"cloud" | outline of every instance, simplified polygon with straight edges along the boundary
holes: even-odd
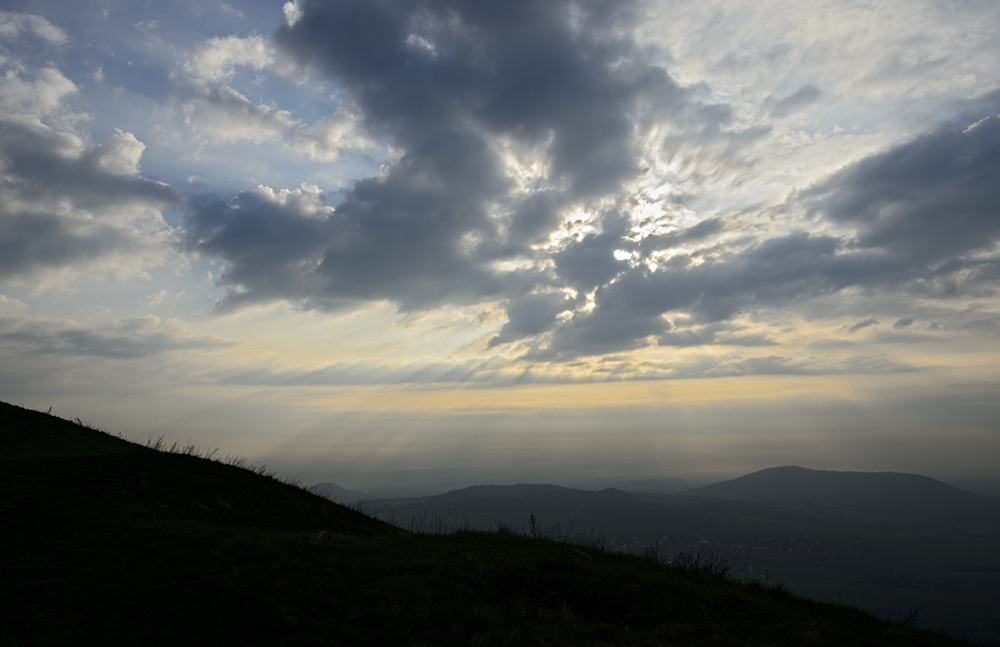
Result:
[[[76,130],[89,116],[71,111],[66,102],[78,93],[78,87],[50,63],[37,69],[21,60],[0,61],[6,72],[0,79],[0,278],[18,282],[30,281],[36,289],[97,276],[135,276],[170,259],[176,234],[164,221],[162,210],[178,203],[177,195],[169,186],[142,176],[140,165],[145,146],[132,133],[117,129],[105,141],[94,144]],[[0,17],[0,37],[18,37],[30,31],[51,45],[66,42],[65,34],[40,17],[3,13]]]
[[[358,182],[349,192],[346,202],[316,218],[311,204],[296,201],[280,204],[258,193],[242,192],[230,205],[193,203],[188,218],[192,248],[221,256],[229,266],[222,279],[238,287],[227,294],[227,305],[277,299],[306,300],[312,307],[332,307],[350,300],[391,300],[406,308],[423,309],[447,299],[478,299],[484,294],[498,293],[501,287],[491,271],[474,253],[475,239],[463,246],[466,233],[476,234],[475,227],[488,232],[491,226],[483,199],[484,183],[496,179],[483,167],[492,161],[464,148],[481,144],[475,140],[448,138],[430,145],[450,148],[450,154],[434,160],[451,163],[448,168],[429,168],[421,158],[401,160],[387,177]],[[317,189],[312,195],[325,202],[325,195]]]
[[[348,108],[342,107],[310,128],[299,128],[292,143],[293,148],[316,162],[327,163],[332,162],[346,151],[366,151],[374,147],[375,142],[362,131],[358,115]]]
[[[795,358],[776,355],[770,355],[765,357],[721,357],[713,358],[705,357],[678,363],[670,367],[669,379],[696,379],[728,377],[792,375],[861,375],[915,372],[917,368],[884,355],[856,355],[841,359],[825,357]]]
[[[289,27],[294,26],[296,22],[301,19],[303,12],[296,1],[289,1],[284,3],[283,7],[283,11],[286,23]]]
[[[670,48],[681,78],[696,78],[717,87],[733,84],[740,93],[764,88],[779,96],[811,82],[834,95],[848,97],[848,104],[858,97],[869,105],[878,100],[908,102],[958,89],[958,94],[978,92],[994,84],[988,71],[995,66],[998,7],[993,2],[968,2],[958,14],[939,2],[891,0],[873,6],[862,3],[844,3],[833,13],[822,0],[807,0],[791,6],[778,0],[735,2],[728,0],[705,0],[694,10],[685,2],[670,2],[668,11],[649,11],[641,27],[644,37]]]
[[[236,73],[239,67],[246,67],[258,71],[264,70],[274,64],[276,55],[271,43],[263,37],[255,35],[244,38],[232,36],[221,38],[212,38],[198,47],[184,66],[186,72],[195,78],[207,82],[218,82],[231,79]]]
[[[647,254],[703,241],[724,231],[725,223],[723,218],[707,218],[688,228],[675,230],[666,234],[654,234],[643,237],[639,242],[639,250]]]
[[[34,74],[34,78],[25,79],[22,74],[9,68],[0,79],[0,110],[7,115],[34,115],[40,117],[47,117],[61,110],[65,98],[77,92],[77,86],[54,67],[45,67]]]
[[[541,334],[549,330],[560,313],[574,310],[576,301],[564,293],[540,293],[526,295],[508,300],[504,305],[508,320],[488,343],[489,347]]]
[[[68,36],[63,30],[57,27],[41,16],[16,12],[0,11],[0,38],[7,40],[12,40],[20,38],[27,33],[35,36],[53,45],[58,45],[67,42]]]
[[[592,2],[581,6],[564,3],[515,2],[492,8],[456,3],[420,7],[385,3],[296,3],[285,10],[289,17],[275,34],[275,44],[305,68],[317,70],[337,84],[346,101],[325,120],[294,137],[294,146],[314,159],[331,160],[344,148],[379,140],[393,152],[377,176],[356,180],[321,226],[286,209],[272,217],[311,229],[309,238],[277,235],[274,261],[254,254],[254,267],[242,262],[248,237],[224,230],[265,214],[252,215],[248,205],[239,206],[240,218],[216,218],[205,203],[192,202],[188,221],[194,232],[204,232],[206,222],[215,223],[212,235],[193,234],[191,247],[222,257],[230,267],[223,279],[232,288],[225,301],[230,304],[277,299],[303,300],[313,307],[335,307],[349,300],[390,300],[405,310],[499,298],[511,299],[546,281],[546,262],[537,249],[573,205],[614,194],[640,171],[635,114],[641,99],[682,93],[661,68],[651,64],[621,31],[630,14],[624,4]],[[586,264],[582,247],[565,247],[559,261],[565,274]],[[512,167],[530,159],[541,169],[533,186],[523,185]],[[514,321],[507,333],[525,326]],[[589,280],[607,280],[606,272]]]
[[[682,329],[676,329],[662,334],[657,337],[657,344],[661,346],[690,347],[694,346],[711,345],[749,347],[775,346],[775,342],[764,333],[741,333],[741,325],[725,323],[716,323],[703,326],[694,326]]]
[[[19,316],[27,313],[29,307],[25,303],[15,298],[9,297],[3,294],[0,294],[0,317],[6,317]]]
[[[162,289],[147,295],[141,299],[141,303],[151,307],[158,307],[164,303],[171,304],[175,303],[184,294],[185,290],[174,291]]]
[[[7,48],[0,48],[0,102],[0,113],[8,117],[22,117],[45,118],[64,111],[64,99],[78,92],[77,86],[60,71],[50,63],[36,69],[17,58],[8,59],[4,54]],[[40,16],[9,12],[0,12],[0,39],[7,41],[21,40],[25,34],[32,34],[42,39],[48,47],[64,44],[68,39],[65,33]]]
[[[555,330],[553,340],[541,357],[568,359],[576,356],[630,350],[651,344],[674,327],[666,315],[672,313],[703,323],[724,321],[748,309],[777,306],[834,291],[850,284],[855,272],[853,257],[837,254],[842,242],[830,236],[814,236],[802,231],[755,242],[741,249],[719,250],[707,257],[697,253],[679,254],[653,271],[647,265],[637,265],[596,290],[592,310],[578,313]],[[679,338],[677,330],[662,339],[672,346]]]
[[[995,249],[1000,230],[995,208],[1000,202],[1000,117],[988,117],[969,125],[943,124],[939,129],[852,164],[792,198],[790,207],[805,209],[810,217],[841,227],[842,234],[812,234],[802,231],[699,252],[676,254],[656,270],[640,263],[596,289],[592,310],[577,312],[556,326],[549,346],[538,352],[538,359],[570,359],[578,356],[623,351],[655,344],[686,344],[700,338],[692,330],[674,331],[668,314],[681,314],[703,322],[724,321],[742,313],[788,305],[835,293],[850,287],[874,291],[910,290],[931,296],[950,297],[963,285],[968,292],[977,284],[987,293],[992,292],[997,261]],[[674,233],[639,245],[647,253],[658,243],[671,246],[690,236]],[[871,318],[852,327],[851,332],[876,322]]]
[[[75,136],[26,119],[0,118],[0,278],[28,278],[44,283],[43,277],[114,273],[120,275],[142,274],[149,267],[164,263],[170,255],[174,233],[164,221],[160,209],[177,202],[176,193],[166,185],[142,177],[138,164],[144,147],[132,134],[118,131],[102,144],[91,145]]]
[[[971,124],[943,124],[937,129],[887,151],[873,155],[847,167],[802,193],[800,199],[814,217],[820,215],[834,222],[856,228],[856,245],[862,248],[879,249],[901,260],[925,268],[931,264],[992,248],[1000,234],[1000,220],[996,216],[996,206],[1000,201],[1000,131],[1000,116],[995,114]]]
[[[194,97],[185,102],[183,108],[186,121],[200,137],[217,142],[249,141],[258,143],[270,140],[279,140],[294,134],[300,122],[288,111],[250,101],[246,96],[226,86],[217,86],[204,90],[198,90]]]
[[[658,345],[680,347],[699,345],[763,346],[777,343],[767,333],[740,330],[735,318],[776,308],[794,309],[848,289],[872,294],[893,290],[952,298],[989,292],[999,270],[992,252],[1000,227],[996,218],[1000,120],[995,114],[959,125],[948,124],[848,165],[775,206],[699,214],[691,205],[706,197],[684,193],[699,176],[723,177],[738,165],[750,170],[778,127],[752,119],[739,107],[715,100],[708,86],[681,87],[661,64],[666,55],[636,42],[636,6],[629,3],[516,1],[494,6],[449,2],[410,5],[387,2],[324,3],[304,0],[286,4],[286,19],[273,35],[273,47],[308,73],[318,74],[337,89],[329,115],[307,130],[290,118],[280,129],[247,128],[245,132],[274,133],[314,160],[331,161],[351,146],[370,145],[389,152],[377,174],[359,179],[338,195],[309,190],[322,211],[296,201],[282,203],[255,190],[227,199],[202,197],[187,202],[188,248],[223,261],[221,310],[282,299],[325,310],[365,301],[389,301],[403,312],[470,303],[497,303],[507,317],[487,347],[520,343],[533,361],[565,361]],[[825,97],[817,81],[798,81],[751,111],[780,120]],[[220,42],[210,78],[227,79],[233,55]]]
[[[243,288],[231,290],[219,305],[222,309],[244,303],[266,300],[303,298],[309,295],[307,288],[321,258],[324,240],[328,238],[333,210],[326,203],[326,196],[315,186],[276,192],[260,185],[256,190],[242,192],[229,202],[210,196],[192,196],[185,201],[187,209],[185,243],[190,250],[222,258],[225,264],[220,281]],[[252,291],[243,286],[252,286],[256,289]]]
[[[584,293],[591,292],[594,288],[607,283],[620,274],[628,269],[629,265],[624,259],[619,259],[615,254],[616,250],[632,248],[624,239],[627,234],[628,223],[623,218],[611,216],[603,219],[600,231],[584,235],[581,239],[570,242],[552,254],[557,273],[564,279],[567,284]]]
[[[79,357],[96,357],[118,359],[143,359],[174,351],[217,348],[229,345],[226,341],[216,337],[189,335],[182,324],[176,321],[164,321],[154,316],[120,320],[99,326],[89,326],[74,322],[40,319],[0,318],[0,351],[9,356],[56,355]]]
[[[805,84],[795,92],[774,102],[769,111],[772,117],[783,118],[818,100],[823,94],[821,90],[812,84]]]
[[[640,90],[658,82],[656,69],[631,62],[631,44],[613,32],[629,12],[621,3],[575,5],[581,9],[575,30],[568,3],[517,2],[489,8],[448,2],[426,7],[372,3],[296,2],[299,18],[291,25],[286,22],[276,33],[277,44],[303,64],[314,66],[344,86],[363,110],[368,126],[408,148],[431,133],[474,125],[497,134],[552,139],[549,149],[553,170],[573,182],[578,191],[602,191],[635,171],[631,124],[625,115]],[[660,85],[670,82],[660,69]]]
[[[878,320],[874,318],[868,318],[854,324],[848,328],[848,332],[851,333],[857,332],[859,330],[873,326],[878,325]]]
[[[279,142],[315,162],[327,163],[335,161],[344,152],[368,152],[375,142],[362,131],[357,112],[349,105],[343,105],[309,125],[289,111],[273,103],[258,103],[234,87],[239,81],[238,75],[245,70],[297,81],[304,80],[289,57],[270,40],[257,34],[243,38],[234,36],[209,39],[195,48],[183,65],[183,82],[174,91],[183,111],[185,122],[192,130],[200,145],[198,157],[203,156],[207,143],[264,142]],[[258,93],[265,75],[260,74],[249,84]],[[286,93],[277,93],[278,100],[287,99]]]

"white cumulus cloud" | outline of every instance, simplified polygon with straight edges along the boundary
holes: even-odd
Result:
[[[239,67],[246,67],[258,71],[265,69],[275,61],[275,55],[272,45],[261,36],[251,36],[244,38],[230,36],[222,38],[213,38],[203,44],[198,48],[185,65],[185,71],[198,79],[210,82],[218,82],[232,78]]]

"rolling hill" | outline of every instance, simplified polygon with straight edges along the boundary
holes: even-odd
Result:
[[[875,473],[814,470],[796,466],[786,466],[766,469],[734,479],[687,490],[686,495],[768,504],[825,506],[884,514],[904,515],[958,521],[983,520],[1000,521],[1000,498],[966,491],[925,476],[890,472]]]
[[[132,443],[80,424],[0,403],[0,610],[0,645],[142,644],[147,645],[773,645],[960,645],[969,643],[879,618],[847,607],[804,600],[773,586],[734,581],[696,561],[673,567],[649,559],[500,530],[492,533],[462,531],[439,535],[407,532],[272,478],[267,472],[197,457],[188,447],[172,453]]]

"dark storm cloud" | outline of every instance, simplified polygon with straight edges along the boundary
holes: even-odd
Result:
[[[81,208],[93,209],[134,200],[167,205],[175,200],[175,193],[167,185],[147,179],[139,175],[121,172],[118,167],[125,163],[119,142],[129,138],[124,133],[98,146],[82,147],[69,135],[50,129],[36,122],[18,119],[0,119],[0,167],[3,173],[2,191],[16,191],[20,201],[67,197]]]
[[[883,153],[871,156],[846,168],[802,193],[801,199],[813,212],[836,222],[855,227],[857,244],[863,248],[877,248],[902,260],[923,266],[948,260],[973,251],[991,249],[1000,233],[1000,117],[993,115],[966,127],[947,126]]]
[[[554,315],[543,301],[517,297],[559,282],[545,270],[497,270],[498,261],[537,259],[533,244],[545,241],[568,206],[611,194],[640,172],[637,130],[648,112],[675,108],[685,103],[685,93],[623,33],[632,19],[630,2],[518,0],[503,2],[368,1],[298,2],[299,18],[275,31],[274,42],[301,65],[335,80],[369,134],[388,142],[397,153],[375,177],[359,180],[345,192],[333,215],[306,242],[275,234],[275,256],[249,254],[242,245],[254,245],[242,222],[255,217],[242,207],[239,217],[218,217],[220,204],[193,202],[189,214],[192,247],[227,261],[224,281],[232,287],[228,304],[284,298],[305,301],[313,307],[332,307],[344,300],[391,300],[403,309],[420,309],[446,302],[474,302],[489,298],[506,299],[515,311],[504,337],[534,329]],[[610,255],[615,250],[609,235],[566,248],[556,263],[568,284],[593,287],[625,268]],[[541,156],[550,173],[529,187],[517,186],[497,149],[498,137],[525,154]],[[545,311],[529,314],[524,303],[532,303]]]
[[[219,306],[225,308],[246,302],[302,296],[309,277],[317,264],[330,228],[329,216],[314,213],[313,205],[295,200],[280,201],[253,191],[239,193],[229,202],[210,196],[192,196],[187,201],[187,229],[185,240],[189,249],[220,256],[227,263],[221,281],[231,284],[256,286],[252,294],[231,290]]]
[[[765,240],[739,251],[720,253],[709,258],[678,257],[654,271],[638,266],[621,275],[614,282],[599,288],[595,295],[595,307],[591,312],[579,315],[558,329],[548,353],[555,358],[626,350],[653,343],[659,335],[665,345],[690,345],[676,332],[666,335],[674,326],[664,315],[671,312],[685,314],[697,322],[708,323],[723,321],[748,308],[776,305],[836,290],[850,284],[862,270],[853,266],[853,258],[837,254],[842,241],[828,236],[812,236],[803,231],[786,236]]]
[[[133,248],[138,242],[133,236],[113,226],[91,226],[84,230],[80,229],[74,219],[52,214],[31,213],[27,214],[13,213],[5,209],[0,209],[0,278],[24,274],[43,268],[59,268],[100,258],[118,250]]]
[[[637,170],[628,113],[638,95],[656,88],[675,88],[664,71],[633,61],[636,54],[630,41],[615,33],[629,17],[629,3],[516,0],[504,2],[441,1],[437,2],[361,1],[300,3],[302,18],[277,30],[276,42],[303,63],[315,66],[346,87],[363,111],[365,122],[375,133],[386,134],[408,147],[441,130],[464,129],[473,123],[495,134],[507,134],[533,141],[552,137],[550,152],[555,172],[571,181],[574,190],[598,194],[611,190]]]
[[[631,247],[623,238],[627,233],[627,222],[622,218],[606,219],[608,226],[598,233],[588,234],[579,241],[575,241],[553,255],[558,274],[570,285],[582,292],[589,292],[598,286],[603,285],[628,268],[628,263],[618,259],[613,255],[616,250]]]
[[[695,323],[724,322],[741,313],[761,308],[784,307],[806,299],[832,294],[850,286],[872,290],[901,290],[938,274],[936,268],[915,264],[907,257],[895,257],[884,250],[859,249],[853,241],[796,231],[787,236],[766,239],[740,250],[717,252],[710,256],[676,256],[653,272],[644,266],[633,267],[596,291],[593,311],[576,315],[558,328],[548,349],[538,354],[539,358],[560,359],[633,349],[650,344],[681,346],[723,342],[693,327],[677,329],[669,316],[682,315]],[[868,319],[851,328],[853,332],[876,322]]]
[[[476,251],[481,242],[496,237],[496,226],[487,213],[487,197],[496,195],[503,181],[493,168],[495,160],[483,150],[481,140],[450,132],[428,140],[414,154],[406,153],[385,176],[357,182],[333,213],[317,215],[300,203],[281,204],[252,192],[241,193],[230,203],[202,197],[188,203],[189,242],[192,248],[224,259],[227,265],[222,281],[243,288],[229,293],[223,305],[278,299],[301,299],[314,307],[332,307],[341,300],[389,299],[406,309],[428,308],[445,300],[472,301],[501,292],[504,286]]]
[[[536,241],[545,236],[558,225],[559,211],[566,199],[565,194],[551,190],[541,190],[535,192],[515,203],[513,210],[505,231],[505,244],[513,253],[522,250],[524,246]]]
[[[137,223],[148,218],[145,210],[162,208],[177,202],[175,192],[166,185],[142,177],[134,168],[143,146],[130,135],[119,133],[99,146],[83,146],[76,138],[27,120],[0,119],[0,277],[26,274],[39,269],[74,266],[114,254],[137,252],[149,246],[151,229]]]
[[[543,333],[550,329],[560,313],[573,310],[578,300],[572,299],[561,293],[548,293],[546,294],[531,294],[512,299],[505,303],[508,320],[496,335],[489,342],[490,347]]]
[[[336,210],[336,237],[327,247],[317,272],[325,279],[329,296],[390,299],[409,309],[434,305],[446,299],[467,301],[499,293],[503,287],[489,266],[488,244],[497,237],[497,225],[490,216],[490,203],[501,198],[507,185],[496,158],[479,136],[450,129],[426,135],[395,164],[384,178],[373,178],[357,182]]]

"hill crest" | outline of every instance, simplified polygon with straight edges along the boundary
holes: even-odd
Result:
[[[1000,498],[966,491],[926,476],[895,472],[869,472],[817,470],[796,466],[783,466],[769,468],[733,479],[719,482],[685,491],[683,495],[767,504],[810,504],[938,518],[979,518],[983,513],[1000,516]]]

